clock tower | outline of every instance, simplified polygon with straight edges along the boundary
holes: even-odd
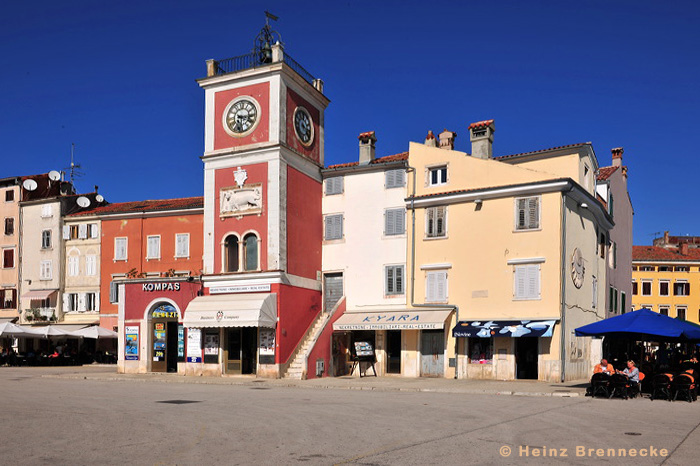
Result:
[[[248,363],[258,375],[281,376],[309,326],[318,315],[321,309],[322,186],[321,170],[324,162],[324,112],[330,100],[323,94],[323,81],[315,78],[286,52],[278,34],[271,29],[268,21],[257,37],[252,53],[222,60],[207,60],[207,76],[197,81],[205,93],[204,193],[204,295],[228,296],[233,309],[243,297],[268,292],[267,302],[276,301],[276,326],[272,329],[260,326],[257,337],[235,332],[235,324],[222,325],[221,342],[223,372],[238,371],[225,361],[237,361],[226,349],[235,341],[242,345],[246,338],[256,340],[238,354],[258,354]]]

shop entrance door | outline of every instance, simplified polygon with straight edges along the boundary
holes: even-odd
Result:
[[[151,326],[151,340],[153,343],[153,355],[151,369],[154,372],[177,372],[178,346],[178,324],[176,321],[154,320]]]
[[[228,374],[254,374],[256,370],[257,342],[257,327],[243,327],[241,328],[230,328],[226,330],[225,337],[225,351],[224,355],[225,365],[224,372]]]
[[[444,373],[444,330],[423,330],[421,333],[421,376],[426,377],[442,377]]]
[[[515,347],[516,373],[516,379],[538,379],[538,338],[533,338],[521,337],[515,339],[516,341]]]
[[[387,365],[386,372],[390,374],[401,374],[401,330],[388,330],[386,333],[386,341]]]

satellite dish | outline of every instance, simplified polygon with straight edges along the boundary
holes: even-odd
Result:
[[[60,172],[56,171],[57,170],[53,170],[48,173],[48,176],[51,181],[56,181],[60,180],[61,176]]]
[[[89,206],[91,202],[90,201],[87,197],[81,196],[79,197],[78,197],[76,201],[79,206],[83,208],[85,208]]]
[[[32,179],[28,179],[23,182],[23,186],[25,190],[29,191],[33,191],[37,189],[38,185],[36,181]]]
[[[95,198],[96,201],[100,203],[104,201],[104,197],[102,195],[98,194],[97,194]]]

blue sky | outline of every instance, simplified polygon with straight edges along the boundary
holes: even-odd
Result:
[[[650,244],[655,233],[667,230],[676,235],[700,235],[700,218],[694,194],[700,167],[695,148],[697,129],[700,125],[698,79],[700,72],[700,6],[694,1],[518,1],[252,2],[208,0],[192,1],[30,1],[1,3],[0,13],[0,132],[3,166],[0,177],[37,173],[69,166],[71,142],[84,175],[76,181],[80,191],[91,191],[94,184],[110,202],[202,195],[203,92],[194,80],[204,76],[206,58],[225,58],[247,53],[264,22],[265,8],[281,17],[276,24],[289,54],[325,83],[325,91],[331,102],[326,114],[326,164],[356,160],[358,133],[376,130],[378,156],[406,151],[409,141],[422,141],[429,129],[438,132],[445,128],[458,132],[456,149],[469,152],[467,125],[488,118],[496,119],[495,156],[588,141],[593,143],[601,166],[610,165],[610,148],[623,146],[630,175],[630,191],[635,209],[634,244]]]

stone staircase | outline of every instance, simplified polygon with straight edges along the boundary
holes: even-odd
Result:
[[[295,356],[292,362],[288,367],[284,377],[286,378],[299,380],[306,379],[306,375],[308,370],[307,363],[308,354],[313,347],[320,335],[326,323],[329,319],[332,313],[325,313],[320,315],[307,335]]]

